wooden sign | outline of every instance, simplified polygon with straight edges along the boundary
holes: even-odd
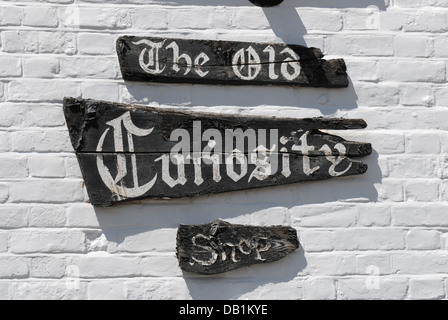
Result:
[[[310,87],[321,87],[336,88],[347,87],[349,83],[347,76],[345,63],[342,59],[324,60],[322,52],[316,48],[308,48],[298,45],[293,45],[261,43],[251,43],[224,41],[198,40],[160,38],[146,37],[122,36],[117,41],[117,49],[122,75],[125,80],[183,83],[253,85],[290,85]]]
[[[349,158],[370,155],[371,144],[346,141],[339,137],[322,132],[317,129],[357,129],[366,127],[365,121],[358,119],[348,119],[251,117],[238,115],[221,115],[126,105],[99,101],[64,98],[64,110],[71,141],[76,152],[87,190],[92,204],[96,206],[109,206],[118,202],[150,198],[169,198],[190,197],[232,191],[361,174],[367,171],[367,165]]]
[[[254,264],[267,263],[279,260],[299,248],[299,243],[296,230],[290,227],[279,226],[265,227],[255,226],[235,225],[219,220],[208,224],[200,225],[180,225],[177,234],[177,256],[181,270],[203,274],[218,274]]]

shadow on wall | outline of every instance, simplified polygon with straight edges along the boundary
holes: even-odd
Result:
[[[285,0],[280,4],[272,8],[285,7],[297,7],[332,8],[365,8],[371,5],[377,6],[381,10],[386,10],[389,0],[335,0],[331,1],[325,0]],[[210,0],[206,1],[200,0],[168,0],[167,3],[173,3],[181,5],[190,5],[213,6],[255,6],[248,0]]]
[[[363,175],[331,179],[327,181],[309,182],[251,190],[226,193],[185,199],[148,201],[121,205],[110,208],[95,208],[96,213],[103,232],[108,241],[116,246],[112,251],[121,252],[165,252],[174,254],[176,250],[176,233],[179,224],[201,224],[220,219],[233,223],[251,224],[256,225],[289,224],[288,209],[297,206],[309,204],[318,204],[343,200],[349,202],[376,202],[379,195],[373,184],[380,182],[382,178],[381,170],[378,165],[378,154],[374,151],[371,155],[361,160],[369,165],[367,173]],[[323,89],[275,87],[186,85],[134,83],[130,82],[125,84],[128,92],[125,102],[138,103],[155,103],[180,107],[207,107],[219,109],[223,106],[236,107],[274,106],[295,108],[300,107],[317,110],[326,115],[332,114],[342,108],[351,109],[357,108],[357,96],[352,84],[346,89]],[[258,290],[268,290],[272,286],[281,286],[288,282],[288,290],[302,290],[292,282],[308,264],[302,247],[282,260],[264,265],[256,265],[213,276],[202,276],[189,273],[179,273],[185,280],[192,299],[237,299]],[[289,7],[306,6],[324,8],[364,8],[373,5],[382,10],[386,9],[385,0],[342,0],[338,1],[318,0],[286,0],[277,7],[263,9],[275,35],[282,39],[288,39],[298,44],[304,44],[303,36],[307,33],[298,13]],[[249,1],[235,0],[172,0],[169,2],[183,5],[252,6]],[[291,38],[291,29],[295,34],[295,39]],[[284,298],[294,296],[286,292]]]
[[[306,108],[316,116],[330,116],[341,110],[348,110],[357,108],[358,97],[351,81],[348,88],[337,89],[319,88],[304,88],[261,86],[249,86],[195,85],[183,84],[171,85],[152,83],[125,82],[123,102],[128,103],[169,105],[173,106],[196,107],[204,108],[222,106],[249,108],[256,106],[266,106],[257,110],[261,116],[265,111],[269,116],[269,106],[287,107],[287,114],[296,115],[289,113],[292,108]],[[296,10],[296,7],[343,8],[366,8],[372,5],[380,10],[386,10],[385,0],[350,0],[332,1],[330,6],[327,1],[309,0],[304,1],[292,0],[287,0],[278,6],[267,8],[260,8],[264,13],[276,37],[285,43],[309,46],[304,37],[308,32],[300,17],[300,10]],[[249,1],[233,0],[206,1],[184,0],[171,1],[183,5],[190,5],[253,6]],[[349,77],[350,81],[350,73],[348,69]]]
[[[310,204],[319,204],[343,200],[349,202],[376,202],[378,195],[373,183],[381,181],[381,171],[377,164],[378,154],[374,151],[372,155],[362,160],[370,166],[365,175],[331,179],[327,181],[309,182],[250,190],[190,198],[167,200],[151,200],[119,205],[109,208],[95,208],[98,221],[109,244],[109,251],[123,253],[169,253],[173,267],[177,262],[175,257],[176,247],[176,235],[179,224],[202,224],[219,219],[234,223],[257,225],[291,225],[288,209],[298,206]],[[276,299],[301,297],[301,289],[299,284],[295,287],[294,280],[307,266],[306,256],[302,244],[299,249],[282,259],[273,263],[254,265],[213,276],[204,276],[178,270],[178,274],[169,274],[183,278],[187,286],[189,294],[193,299],[233,299],[244,298],[246,294],[256,294],[258,290],[267,290],[267,292],[282,292],[284,285],[288,286],[284,296],[269,296]],[[167,270],[173,270],[168,265]],[[298,235],[300,242],[300,231]]]

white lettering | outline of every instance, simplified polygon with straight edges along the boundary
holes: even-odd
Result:
[[[327,145],[325,145],[319,150],[324,152],[326,156],[326,159],[332,163],[332,164],[329,169],[329,174],[334,177],[340,176],[344,174],[351,168],[352,164],[351,162],[348,167],[343,171],[339,172],[335,170],[336,166],[340,164],[346,157],[345,158],[346,152],[346,148],[343,144],[339,143],[337,144],[336,144],[334,148],[339,152],[340,156],[336,157],[337,156],[332,156],[331,148]]]
[[[197,74],[201,77],[204,77],[210,72],[208,71],[205,72],[200,69],[201,67],[202,66],[210,60],[210,59],[205,53],[201,53],[195,58],[194,65],[194,69]]]
[[[306,131],[300,138],[300,145],[294,144],[291,149],[294,151],[299,151],[302,153],[303,157],[303,170],[306,175],[311,175],[315,172],[321,168],[318,166],[311,168],[309,155],[310,151],[315,151],[316,147],[314,146],[308,146],[307,139],[308,136],[310,132]]]
[[[269,53],[269,72],[268,74],[270,79],[275,80],[279,78],[279,75],[275,73],[275,49],[271,46],[270,45],[264,49],[263,52],[265,52]]]
[[[132,43],[136,45],[145,44],[150,47],[149,52],[148,48],[144,48],[141,52],[139,58],[139,63],[141,68],[146,72],[150,74],[159,74],[164,71],[165,67],[161,69],[159,63],[159,51],[165,43],[165,40],[158,43],[150,41],[151,40],[146,40],[141,40],[137,42]],[[145,55],[147,51],[148,51],[147,60],[149,61],[145,64]],[[153,69],[149,67],[155,67]]]
[[[246,61],[245,52],[244,48],[240,49],[233,57],[232,65],[234,73],[242,80],[252,80],[256,78],[261,70],[261,61],[259,56],[254,49],[250,46],[246,51],[248,55],[247,63]],[[241,73],[246,66],[247,68],[247,75],[244,75]]]
[[[134,188],[129,188],[122,184],[118,184],[127,174],[126,156],[122,153],[117,155],[117,175],[114,180],[109,169],[105,166],[103,156],[101,155],[97,157],[97,166],[100,177],[105,184],[112,192],[121,199],[138,197],[149,191],[154,185],[157,179],[157,173],[153,179],[140,187],[138,180],[136,155],[133,154],[134,150],[133,135],[142,137],[151,134],[154,128],[146,129],[140,129],[133,124],[131,119],[130,112],[128,112],[119,117],[106,123],[109,126],[113,127],[114,147],[116,152],[124,152],[122,129],[122,124],[127,131],[127,135],[133,173],[133,178]],[[96,151],[101,153],[103,148],[104,142],[110,128],[107,128],[99,140]]]
[[[185,75],[187,75],[191,70],[192,65],[192,61],[191,57],[186,54],[179,55],[179,48],[177,44],[174,41],[165,48],[174,50],[173,51],[173,66],[172,68],[176,73],[180,71],[179,63],[180,59],[184,59],[186,63],[186,70],[184,74]]]
[[[283,54],[288,54],[291,56],[284,60],[284,63],[282,63],[281,68],[281,73],[285,79],[289,80],[291,81],[295,79],[300,75],[301,70],[300,61],[299,63],[300,57],[290,48],[286,48],[280,53]],[[289,67],[293,68],[293,73],[289,73],[288,68]]]

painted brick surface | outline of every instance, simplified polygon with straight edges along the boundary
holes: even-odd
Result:
[[[448,87],[447,83],[448,45],[448,1],[433,0],[285,1],[277,7],[261,9],[244,0],[165,1],[153,0],[24,0],[10,1],[2,0],[0,8],[0,299],[448,299]],[[370,167],[365,175],[353,177],[172,201],[146,201],[105,209],[94,208],[88,203],[77,161],[70,143],[62,112],[63,96],[90,98],[160,107],[231,114],[300,117],[317,116],[363,118],[368,124],[367,129],[334,133],[348,139],[373,143],[373,154],[364,160]],[[239,41],[284,42],[321,48],[328,58],[342,58],[346,61],[351,82],[347,89],[216,86],[130,83],[122,80],[114,44],[120,35],[133,35]],[[202,224],[220,218],[232,223],[262,225],[289,225],[297,229],[302,248],[275,264],[253,266],[208,279],[182,272],[177,266],[175,237],[178,224]]]

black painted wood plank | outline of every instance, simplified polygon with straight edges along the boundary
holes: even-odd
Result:
[[[204,225],[180,225],[177,234],[177,255],[180,268],[185,271],[208,275],[217,274],[256,264],[273,262],[281,259],[299,248],[299,242],[296,230],[290,227],[279,226],[264,227],[232,224],[218,220]]]
[[[365,121],[353,119],[295,119],[234,116],[225,116],[157,109],[97,101],[66,98],[64,102],[64,111],[72,143],[77,155],[90,200],[94,206],[109,206],[116,203],[151,198],[169,198],[190,197],[223,192],[265,187],[307,181],[313,181],[365,173],[368,165],[348,158],[365,156],[371,153],[371,144],[347,141],[337,136],[324,133],[315,128],[328,127],[340,129],[365,127]]]
[[[248,43],[244,42],[159,38],[151,37],[121,36],[117,41],[116,47],[122,74],[124,80],[207,84],[256,85],[286,85],[310,87],[345,88],[349,83],[346,71],[346,66],[343,59],[324,60],[320,49],[301,46],[272,43]]]
[[[239,164],[228,154],[221,155],[221,162],[217,165],[204,160],[203,154],[199,154],[200,170],[192,160],[183,159],[184,163],[180,167],[174,158],[158,153],[131,154],[101,153],[78,153],[77,156],[87,189],[90,200],[94,206],[110,206],[116,203],[130,201],[148,199],[170,199],[186,197],[194,197],[203,195],[281,185],[307,181],[317,181],[331,178],[363,174],[367,171],[367,165],[359,161],[355,161],[347,157],[341,157],[341,161],[333,168],[334,172],[330,173],[330,168],[334,165],[325,156],[307,157],[291,154],[286,156],[279,154],[270,155],[270,164],[265,166],[274,173],[267,174],[265,168],[249,162],[249,155],[239,155],[245,157],[244,164]],[[120,168],[118,156],[122,157],[124,166]],[[138,179],[134,180],[134,173],[138,175]],[[233,159],[233,165],[226,163]],[[284,161],[288,161],[288,166],[284,166]],[[116,177],[124,175],[120,180]],[[277,165],[272,164],[276,161]]]
[[[198,149],[202,151],[207,145],[209,140],[204,137],[210,134],[210,138],[217,138],[211,134],[218,132],[223,140],[227,138],[240,139],[252,133],[257,134],[257,141],[264,138],[269,145],[276,144],[279,151],[284,148],[291,153],[302,153],[297,148],[305,139],[308,145],[316,147],[312,150],[308,150],[308,155],[325,155],[324,151],[319,151],[324,145],[328,145],[333,156],[341,153],[334,148],[338,144],[343,144],[346,149],[345,156],[365,156],[371,154],[371,145],[367,143],[362,143],[347,141],[337,136],[318,131],[318,129],[340,130],[347,129],[359,129],[367,127],[363,119],[321,118],[311,118],[299,119],[289,118],[238,116],[180,111],[175,111],[167,109],[136,106],[92,100],[80,100],[67,97],[64,101],[64,111],[73,147],[78,152],[95,152],[102,136],[106,130],[113,131],[117,124],[130,123],[143,130],[153,128],[152,132],[147,135],[133,137],[133,152],[170,152],[180,139],[169,141],[173,131],[180,129],[191,137],[190,150],[194,152],[193,138],[199,134],[201,143]],[[102,147],[102,152],[117,152],[113,134],[107,134]],[[129,146],[124,143],[122,152],[129,152]],[[240,151],[247,153],[248,144],[245,149]],[[222,141],[224,151],[226,141]],[[282,137],[287,138],[279,142]],[[278,139],[274,138],[275,133]],[[302,136],[307,135],[306,139]]]

